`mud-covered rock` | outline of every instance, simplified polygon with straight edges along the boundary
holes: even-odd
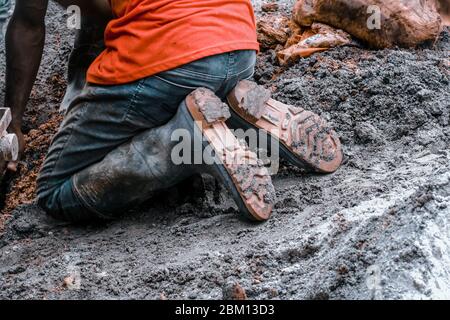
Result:
[[[283,15],[270,15],[260,18],[257,24],[258,41],[260,44],[262,50],[274,49],[278,46],[284,47],[289,38],[291,34],[290,23],[290,19]]]
[[[314,22],[321,22],[346,31],[355,37],[376,48],[381,48],[398,46],[405,47],[413,47],[427,41],[435,42],[442,29],[442,19],[436,8],[436,0],[399,0],[395,1],[385,0],[303,0],[299,0],[296,4],[294,10],[294,20],[302,26],[309,26]]]

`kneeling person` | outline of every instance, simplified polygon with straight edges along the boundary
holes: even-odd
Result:
[[[242,80],[252,78],[258,47],[253,10],[249,0],[231,1],[198,0],[158,1],[143,0],[138,2],[124,1],[111,1],[114,17],[105,31],[105,49],[90,66],[87,75],[87,85],[71,100],[65,119],[51,146],[38,180],[38,202],[49,214],[62,219],[76,221],[94,218],[114,218],[132,205],[147,200],[155,190],[168,187],[197,172],[209,172],[225,183],[243,213],[259,221],[269,218],[273,206],[274,190],[268,172],[254,154],[232,135],[225,123],[229,115],[228,108],[220,101]],[[212,164],[195,164],[175,165],[171,158],[171,133],[180,127],[192,133],[192,141],[201,140],[202,150],[192,150],[199,153],[210,144],[216,161]]]
[[[341,164],[342,152],[336,134],[317,115],[275,102],[264,89],[245,81],[253,76],[257,49],[255,19],[250,1],[198,0],[158,1],[144,0],[139,2],[123,1],[111,1],[113,14],[116,18],[109,23],[105,32],[105,49],[90,66],[87,75],[87,84],[81,88],[84,77],[72,76],[75,95],[68,94],[69,107],[61,128],[55,137],[38,180],[38,202],[48,213],[57,218],[73,221],[88,220],[94,218],[112,219],[116,217],[134,205],[149,199],[154,191],[170,187],[196,173],[210,173],[223,182],[233,196],[242,214],[254,220],[267,220],[270,216],[274,205],[275,193],[268,171],[248,147],[234,137],[225,122],[231,115],[239,126],[268,131],[272,138],[280,140],[282,155],[296,165],[322,172],[333,172]],[[178,142],[172,140],[172,134],[180,128],[189,133],[192,152],[211,156],[202,163],[175,164],[171,150]],[[75,50],[70,60],[83,62]],[[79,50],[81,57],[92,50]],[[71,69],[74,73],[81,72],[76,67],[76,62]],[[230,103],[233,112],[225,105],[223,101]]]

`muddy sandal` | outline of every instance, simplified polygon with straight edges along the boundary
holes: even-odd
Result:
[[[343,154],[340,141],[335,131],[318,115],[302,108],[284,104],[271,98],[270,91],[248,80],[244,80],[239,83],[228,96],[227,100],[233,113],[242,124],[268,132],[269,136],[280,141],[280,154],[293,164],[299,167],[323,173],[332,173],[340,167],[343,159]]]

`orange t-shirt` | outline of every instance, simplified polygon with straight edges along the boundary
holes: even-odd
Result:
[[[88,71],[87,78],[88,82],[107,85],[127,83],[169,70],[202,58],[213,55],[238,50],[259,50],[256,33],[255,16],[250,0],[110,0],[112,9],[116,18],[109,23],[105,31],[105,40],[106,50],[93,62]]]

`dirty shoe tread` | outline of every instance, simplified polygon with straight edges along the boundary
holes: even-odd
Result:
[[[245,80],[240,82],[228,96],[228,102],[231,108],[238,116],[258,129],[262,129],[281,142],[281,147],[291,162],[298,166],[312,169],[317,172],[328,173],[336,171],[342,163],[343,155],[341,144],[336,132],[317,114],[299,107],[287,105],[270,98],[270,91],[250,81]]]
[[[262,221],[270,218],[275,200],[275,192],[269,172],[258,158],[256,154],[249,149],[245,142],[239,141],[228,128],[224,121],[230,117],[229,109],[211,90],[200,88],[195,91],[186,98],[186,105],[195,122],[202,125],[202,134],[213,148],[216,155],[232,180],[234,186],[239,194],[241,203],[245,206],[247,212],[241,212],[247,217],[253,220]]]

